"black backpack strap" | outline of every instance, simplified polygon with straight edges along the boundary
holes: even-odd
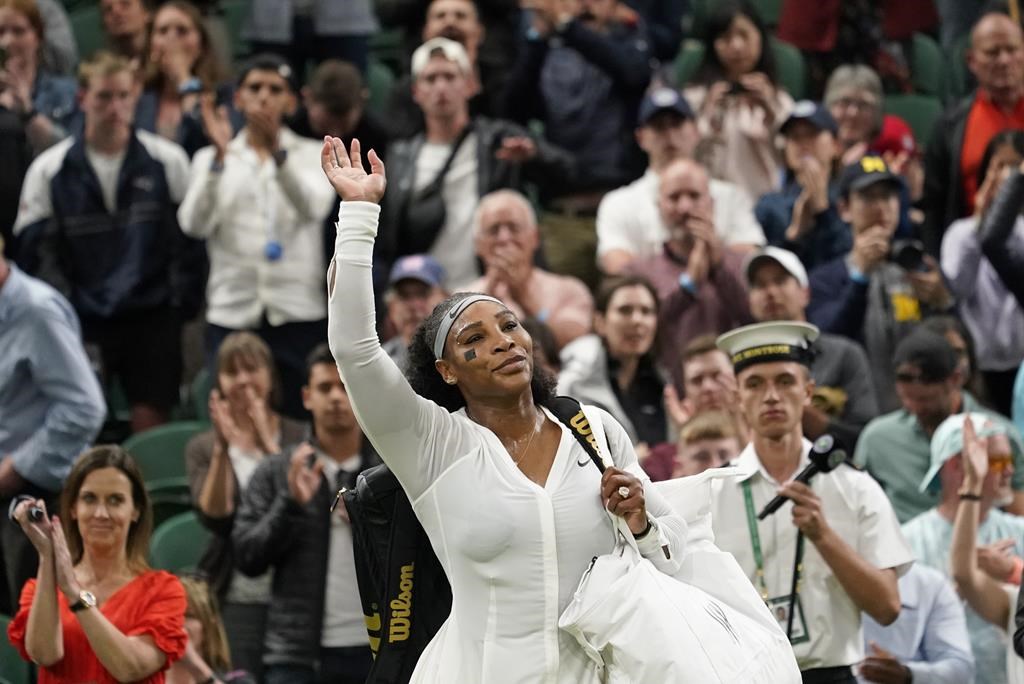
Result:
[[[574,398],[566,396],[557,396],[545,406],[564,424],[568,427],[574,436],[588,454],[601,473],[605,472],[605,466],[600,454],[600,449],[580,402]]]

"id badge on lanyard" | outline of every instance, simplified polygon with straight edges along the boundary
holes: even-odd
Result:
[[[742,482],[748,526],[756,568],[757,588],[770,611],[793,646],[810,640],[803,609],[799,596],[800,576],[802,571],[803,535],[798,532],[792,587],[790,594],[770,597],[764,575],[764,562],[751,488],[749,480]]]

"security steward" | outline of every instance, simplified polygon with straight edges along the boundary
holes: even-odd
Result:
[[[914,561],[891,506],[879,485],[867,474],[846,463],[840,445],[825,437],[813,444],[802,435],[802,416],[815,388],[808,371],[819,329],[804,322],[773,322],[744,326],[718,337],[717,345],[731,357],[736,373],[740,406],[751,429],[752,440],[732,464],[742,470],[740,477],[717,481],[712,497],[713,525],[717,546],[733,554],[791,641],[805,684],[856,684],[853,666],[863,660],[862,610],[884,626],[896,620],[901,608],[897,579]],[[796,480],[812,462],[812,445],[815,464],[827,459],[833,469],[815,474],[807,483]],[[759,514],[777,495],[786,498],[779,510],[759,521]]]

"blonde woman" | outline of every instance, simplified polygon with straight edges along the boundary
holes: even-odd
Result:
[[[255,680],[245,671],[231,669],[230,649],[215,599],[205,581],[192,577],[182,577],[181,582],[186,594],[187,604],[185,616],[185,629],[188,635],[188,644],[184,656],[170,668],[167,674],[166,684],[203,684],[209,682],[222,682],[226,684],[254,684]]]

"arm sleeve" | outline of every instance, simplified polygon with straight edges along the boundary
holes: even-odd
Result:
[[[925,152],[923,167],[926,171],[921,206],[925,214],[925,221],[921,228],[921,234],[926,250],[934,256],[939,256],[942,232],[946,225],[946,208],[948,204],[948,194],[956,191],[950,187],[952,180],[950,176],[951,156],[949,137],[952,133],[949,122],[944,116],[934,128]]]
[[[808,320],[819,327],[822,331],[843,335],[851,339],[860,339],[862,333],[867,306],[868,283],[856,283],[850,279],[845,265],[833,262],[812,273],[810,278],[811,298],[807,311]],[[839,269],[843,270],[839,279]]]
[[[670,505],[639,464],[630,439],[623,426],[606,411],[599,409],[599,415],[609,448],[616,466],[638,477],[643,484],[648,515],[654,519],[659,529],[660,535],[653,530],[642,539],[637,541],[637,545],[643,556],[649,560],[661,571],[673,576],[681,569],[687,536],[687,523]],[[670,557],[666,558],[662,547],[666,543],[669,549]]]
[[[903,574],[914,561],[914,556],[903,535],[893,507],[879,484],[869,474],[853,471],[854,475],[857,479],[859,532],[855,547],[857,553],[869,563],[880,569],[895,569],[898,576]]]
[[[940,261],[941,271],[954,298],[960,300],[965,299],[974,293],[976,289],[978,273],[982,257],[982,248],[975,230],[976,224],[975,220],[956,222],[947,229],[941,242]]]
[[[646,37],[646,29],[640,28],[632,35],[608,35],[590,30],[577,19],[573,19],[569,23],[562,35],[566,45],[575,49],[588,61],[597,66],[611,78],[619,88],[633,92],[641,91],[650,83],[651,71],[651,59],[650,44]]]
[[[290,498],[287,491],[280,491],[275,482],[274,470],[278,463],[278,456],[263,461],[254,472],[241,498],[241,504],[236,515],[231,536],[237,568],[246,575],[256,577],[267,571],[291,546],[291,530],[295,526],[304,524],[305,511],[299,504]]]
[[[964,608],[946,578],[936,577],[935,581],[942,583],[925,624],[921,647],[924,657],[923,661],[914,661],[906,663],[913,676],[913,681],[940,684],[957,684],[974,681],[974,660],[966,626]]]
[[[177,577],[164,571],[155,571],[150,581],[144,585],[145,592],[137,598],[146,607],[138,613],[143,617],[138,623],[126,630],[126,636],[148,636],[152,638],[156,647],[165,654],[164,671],[183,656],[186,648],[187,636],[184,627],[184,622],[187,605],[185,591]]]
[[[476,430],[464,420],[453,416],[436,404],[415,394],[397,366],[381,347],[376,331],[372,278],[372,254],[380,207],[366,202],[341,202],[336,248],[329,275],[329,294],[328,333],[329,343],[359,422],[374,447],[401,483],[412,502],[450,465],[479,443]]]
[[[100,429],[106,414],[106,406],[102,391],[83,348],[70,304],[62,303],[66,311],[45,311],[24,323],[34,327],[31,349],[27,350],[32,378],[37,389],[51,401],[43,422],[29,438],[11,453],[13,467],[23,477],[48,491],[59,491],[74,461],[93,441]]]
[[[1024,201],[1024,176],[1016,171],[1006,181],[998,194],[979,231],[981,249],[996,271],[1003,283],[1013,295],[1020,306],[1024,307],[1024,286],[1020,274],[1024,266],[1024,242],[1016,236],[1014,230],[1019,218]]]
[[[636,255],[635,231],[630,229],[636,214],[632,207],[622,200],[626,198],[619,194],[624,191],[620,189],[611,191],[603,197],[598,207],[596,220],[597,252],[598,259],[612,250],[620,250]]]
[[[68,75],[73,74],[79,61],[78,47],[69,18],[63,7],[54,0],[37,0],[37,5],[43,19],[45,38],[42,50],[42,61],[44,66],[53,73]]]
[[[728,186],[724,196],[728,201],[721,215],[725,217],[726,222],[724,226],[715,226],[725,245],[734,244],[747,244],[762,245],[766,243],[765,232],[755,216],[752,202],[747,193],[735,186]],[[716,222],[719,215],[716,209]]]
[[[218,190],[223,172],[211,172],[211,166],[215,153],[213,148],[204,148],[196,153],[191,166],[191,176],[187,191],[178,211],[178,220],[182,231],[191,238],[206,239],[215,233],[222,219],[218,204]]]
[[[31,661],[25,645],[29,615],[36,590],[37,582],[36,578],[31,578],[25,583],[20,596],[18,609],[8,625],[7,632],[7,637],[10,643],[14,646],[25,661]]]

